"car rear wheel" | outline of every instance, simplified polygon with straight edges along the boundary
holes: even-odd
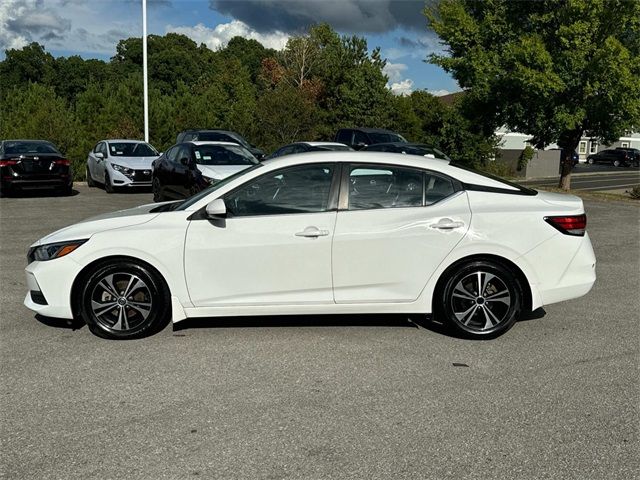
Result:
[[[592,158],[588,158],[587,161],[587,163],[591,165],[592,164],[594,163],[594,159]]]
[[[111,180],[108,173],[105,172],[105,177],[104,184],[105,192],[110,194],[113,193],[114,193],[114,188],[111,182]]]
[[[87,184],[89,188],[92,188],[96,186],[95,182],[92,177],[90,171],[88,167],[86,167],[86,176]]]
[[[473,261],[459,266],[448,276],[446,282],[441,290],[441,311],[444,320],[460,334],[469,338],[494,338],[506,332],[515,322],[520,314],[522,306],[522,288],[518,279],[510,270],[500,264],[486,261]]]
[[[159,274],[150,268],[140,263],[124,260],[115,260],[104,264],[100,265],[89,274],[80,295],[80,314],[92,333],[103,338],[112,339],[127,339],[144,337],[157,332],[167,324],[170,318],[171,302],[168,288]]]

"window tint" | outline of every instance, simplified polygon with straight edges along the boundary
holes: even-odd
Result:
[[[349,184],[349,210],[404,207],[422,206],[423,192],[423,174],[420,170],[398,167],[366,165],[368,166],[352,166],[350,171]]]
[[[332,164],[313,164],[288,168],[267,174],[233,192],[224,199],[229,212],[236,216],[287,214],[321,212],[327,210],[334,167]]]
[[[336,141],[339,142],[347,144],[351,144],[352,136],[352,131],[350,130],[340,130],[338,133]]]
[[[363,144],[367,145],[367,144],[371,143],[368,138],[367,135],[362,132],[358,131],[354,131],[354,138],[353,143],[356,145]],[[374,142],[377,143],[381,143],[379,142]]]
[[[168,150],[166,154],[166,158],[171,162],[175,163],[179,160],[177,159],[179,150],[179,146],[174,146]]]
[[[98,152],[102,153],[104,157],[105,158],[107,158],[109,156],[108,151],[106,144],[106,142],[100,142],[98,148]]]
[[[157,156],[157,151],[147,143],[123,142],[120,143],[110,142],[109,146],[112,155],[117,156],[138,157],[153,156]]]
[[[98,153],[100,150],[101,142],[98,142],[95,146],[93,150],[94,153]]]
[[[204,165],[252,165],[258,162],[252,154],[241,146],[233,145],[198,145],[193,148],[196,163]]]
[[[7,154],[35,154],[39,153],[46,154],[58,154],[60,153],[51,143],[42,141],[10,141],[4,143],[4,149]]]
[[[455,192],[455,187],[450,179],[427,173],[425,177],[425,201],[426,205],[430,205],[439,201]]]

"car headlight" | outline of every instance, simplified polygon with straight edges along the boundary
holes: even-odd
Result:
[[[124,166],[112,163],[111,165],[113,169],[126,175],[132,175],[134,174],[134,170]]]
[[[66,256],[72,252],[88,240],[76,240],[70,241],[47,244],[31,248],[28,253],[28,263],[35,261],[45,261]]]

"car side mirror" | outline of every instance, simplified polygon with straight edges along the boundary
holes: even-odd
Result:
[[[206,214],[208,218],[213,219],[217,219],[226,217],[227,212],[225,203],[223,199],[218,198],[209,203],[206,207]]]
[[[104,154],[100,152],[97,152],[93,155],[98,159],[104,159]]]
[[[186,157],[184,157],[180,159],[180,163],[185,166],[189,166],[189,159]]]

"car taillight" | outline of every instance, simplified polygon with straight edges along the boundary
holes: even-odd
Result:
[[[54,163],[57,165],[61,165],[68,166],[70,165],[70,161],[67,159],[59,159],[54,161]]]
[[[8,166],[17,164],[17,161],[15,160],[0,160],[0,167]]]
[[[555,216],[545,217],[544,220],[558,230],[564,234],[575,236],[584,236],[586,229],[587,221],[586,214],[580,214],[582,215],[564,216]]]

